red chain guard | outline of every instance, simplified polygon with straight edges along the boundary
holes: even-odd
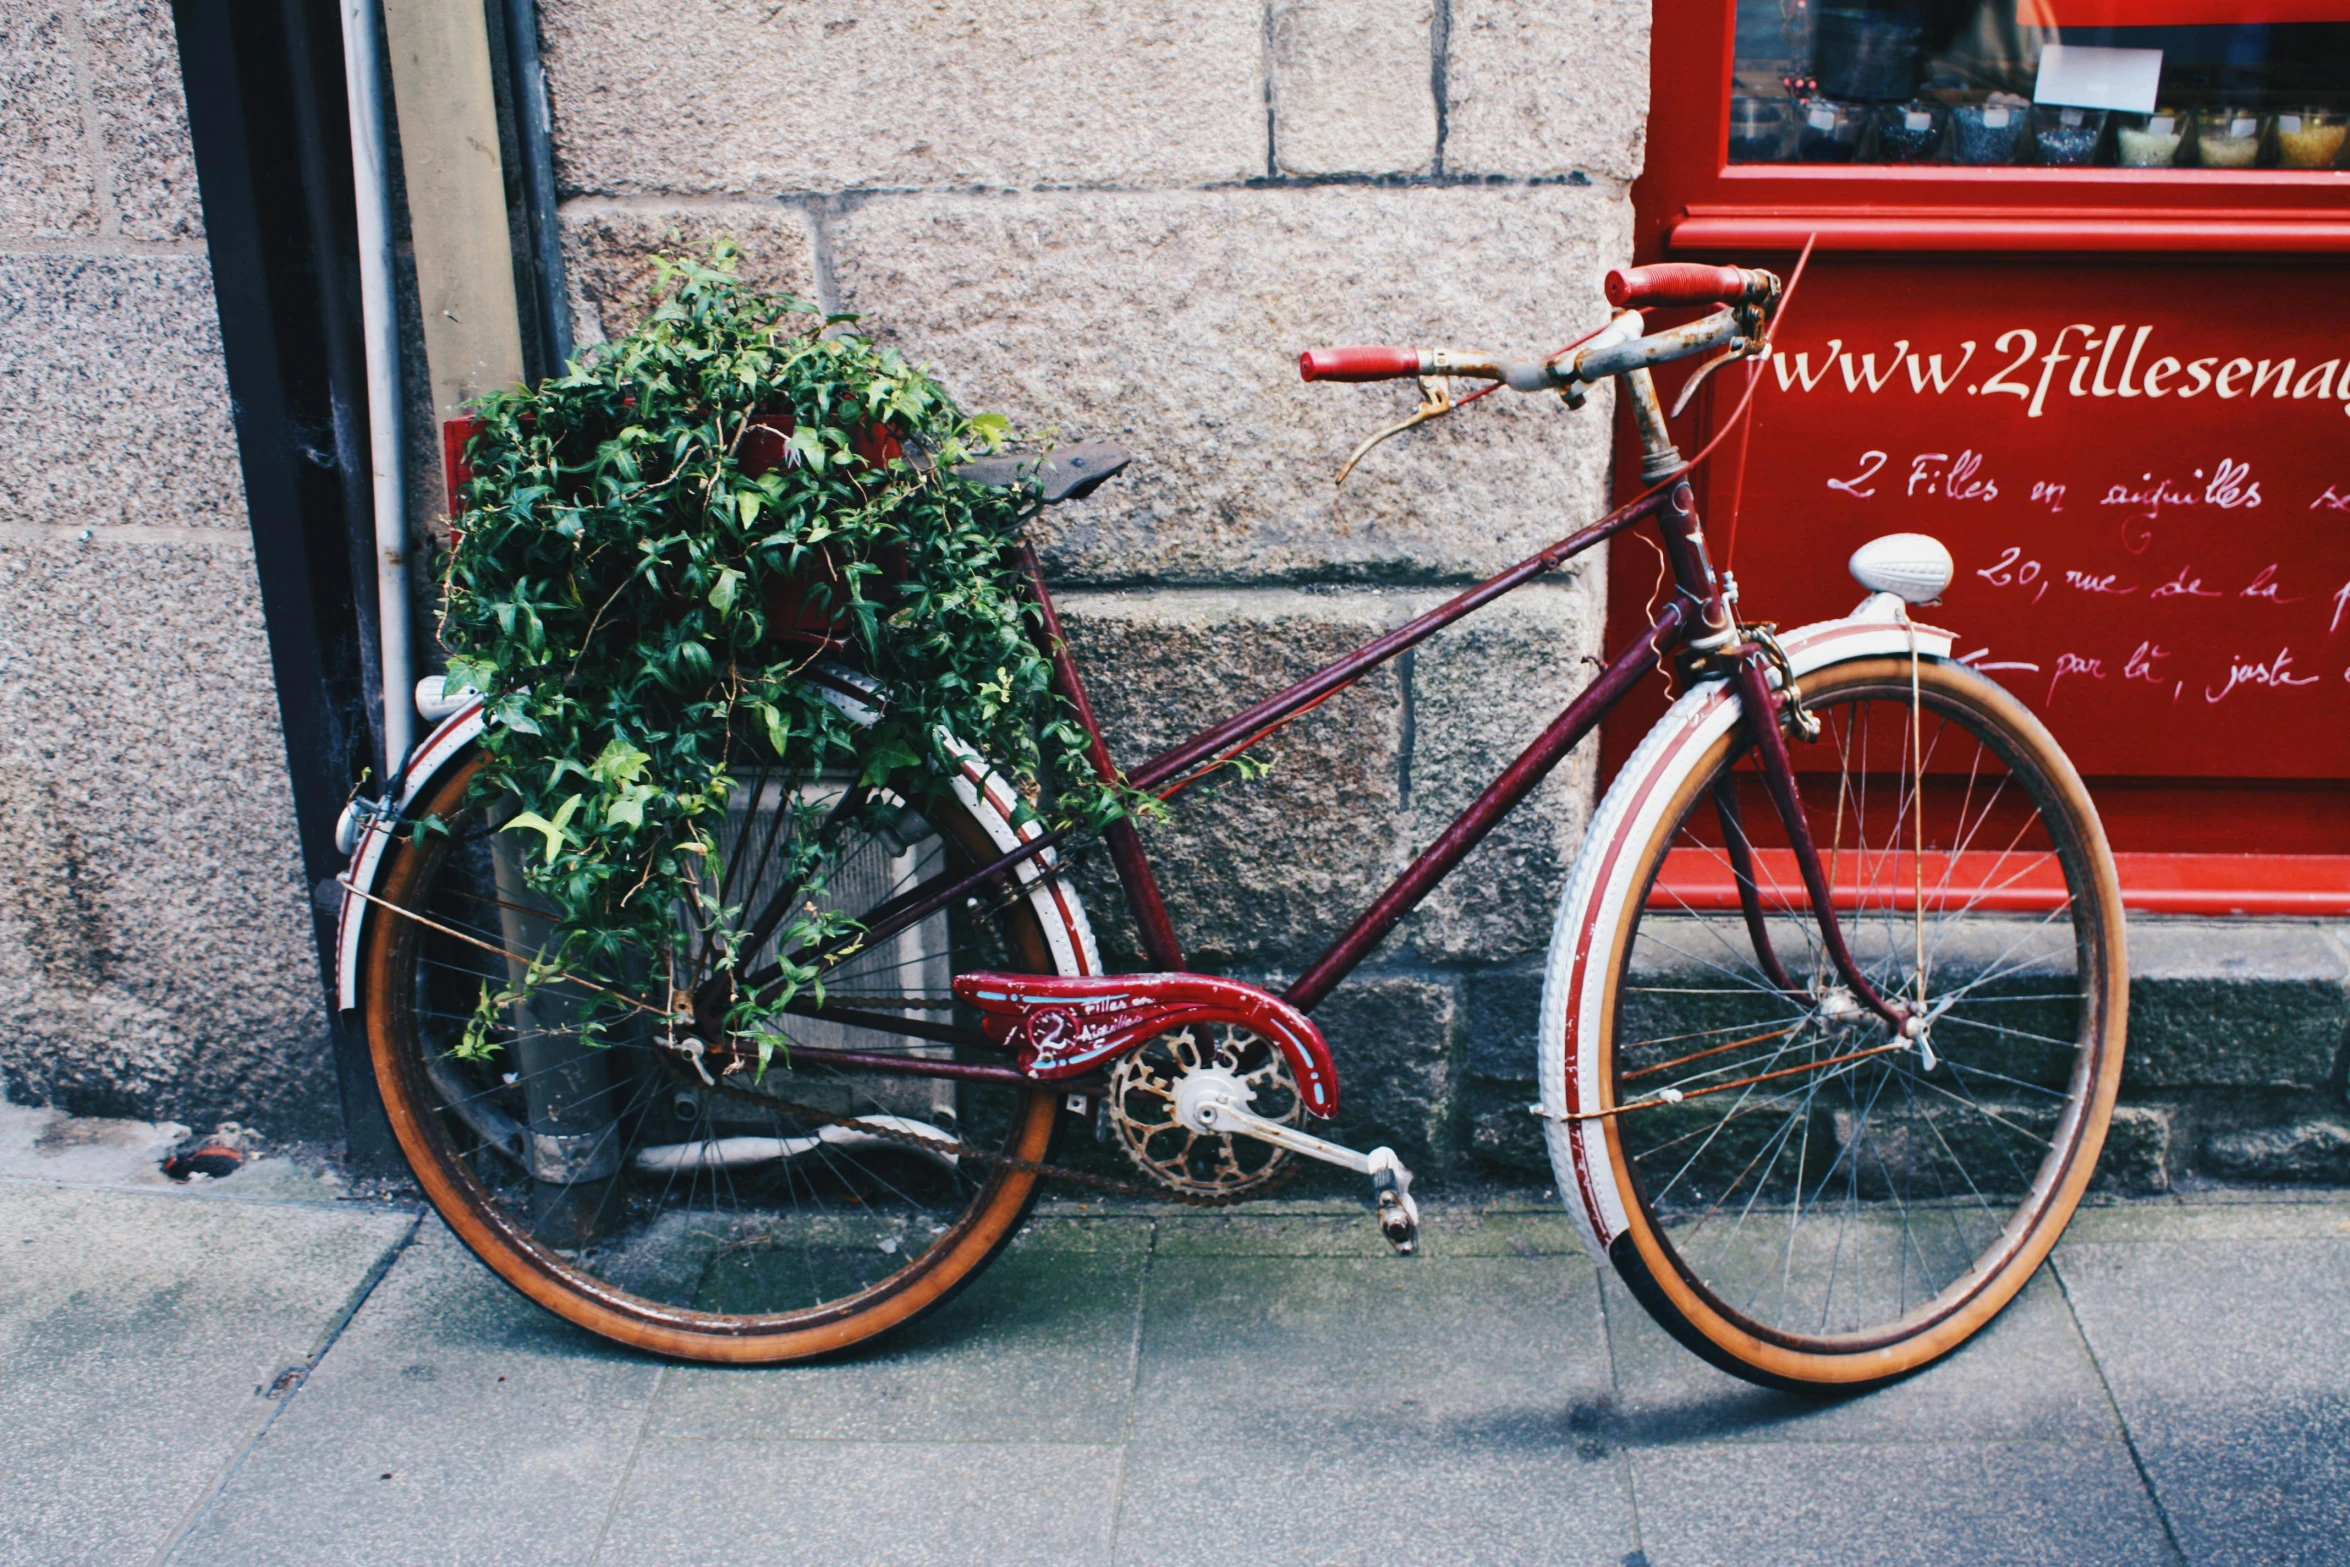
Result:
[[[1336,1114],[1339,1080],[1326,1043],[1316,1026],[1294,1006],[1264,990],[1228,979],[1183,972],[1077,978],[979,972],[956,977],[954,992],[982,1013],[982,1028],[991,1040],[1014,1049],[1020,1070],[1046,1083],[1075,1077],[1166,1032],[1200,1024],[1230,1024],[1249,1029],[1271,1042],[1290,1064],[1305,1109],[1320,1118]]]

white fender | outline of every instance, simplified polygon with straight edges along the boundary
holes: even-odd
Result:
[[[1742,706],[1729,680],[1703,681],[1681,697],[1648,734],[1607,791],[1577,855],[1551,939],[1541,1006],[1538,1045],[1539,1103],[1558,1189],[1587,1246],[1599,1261],[1627,1223],[1602,1121],[1564,1119],[1600,1104],[1599,1046],[1609,974],[1608,915],[1633,894],[1634,863],[1684,779],[1712,744],[1739,721]],[[1798,628],[1781,640],[1796,677],[1851,659],[1911,654],[1940,660],[1950,657],[1953,633],[1901,620],[1901,602],[1888,593],[1866,600],[1851,616]]]
[[[403,777],[397,811],[373,818],[363,830],[342,879],[347,883],[338,917],[336,948],[337,1006],[346,1011],[359,1006],[359,968],[364,935],[370,916],[381,912],[349,888],[372,894],[386,849],[411,805],[483,730],[485,720],[482,700],[475,696],[443,720],[411,755]]]
[[[373,893],[386,851],[411,805],[430,791],[439,775],[481,734],[485,722],[482,702],[475,697],[443,721],[414,752],[404,778],[396,814],[370,822],[357,843],[343,879],[363,892]],[[1058,856],[1050,849],[1016,869],[1046,937],[1058,974],[1075,977],[1101,974],[1102,966],[1095,938],[1078,892],[1066,877],[1055,873]],[[941,728],[936,738],[959,770],[952,780],[953,792],[1002,852],[1043,835],[1045,829],[1021,808],[1014,788],[973,749]],[[365,933],[370,919],[390,916],[346,887],[338,920],[336,955],[338,1006],[347,1011],[360,1005],[359,974]]]

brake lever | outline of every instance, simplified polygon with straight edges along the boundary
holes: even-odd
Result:
[[[1356,447],[1338,472],[1333,485],[1342,485],[1360,460],[1377,445],[1416,426],[1453,412],[1456,406],[1450,395],[1448,379],[1440,377],[1419,377],[1423,401],[1409,417],[1375,432]]]
[[[1762,326],[1753,307],[1749,306],[1738,312],[1748,318],[1740,322],[1742,341],[1724,349],[1702,364],[1682,385],[1667,417],[1678,419],[1691,402],[1698,388],[1713,372],[1729,362],[1754,355],[1758,350],[1767,348],[1767,338],[1762,336]]]

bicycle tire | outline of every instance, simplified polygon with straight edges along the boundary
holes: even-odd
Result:
[[[1824,721],[1820,746],[1792,743],[1809,814],[1846,928],[1870,980],[1890,995],[1913,981],[1923,952],[1936,1058],[1892,1046],[1883,1020],[1856,1009],[1820,952],[1810,905],[1784,851],[1773,865],[1763,796],[1736,696],[1718,684],[1685,696],[1625,767],[1596,817],[1553,941],[1543,1010],[1544,1092],[1554,1169],[1588,1239],[1666,1330],[1714,1365],[1767,1387],[1859,1391],[1910,1375],[1959,1347],[2013,1299],[2054,1245],[2091,1179],[2118,1089],[2127,1019],[2127,969],[2120,892],[2095,808],[2071,765],[2034,715],[1985,676],[1937,657],[1877,656],[1834,661],[1801,674],[1806,706]],[[1735,893],[1731,818],[1753,846],[1754,878],[1770,910],[1758,945]],[[1922,754],[1925,788],[1869,795],[1871,778],[1905,777]]]
[[[746,1201],[749,1180],[691,1180],[680,1204],[673,1173],[645,1219],[640,1133],[615,1175],[554,1188],[557,1219],[574,1193],[595,1188],[594,1213],[608,1227],[614,1210],[635,1230],[690,1221],[747,1241],[738,1255],[716,1240],[698,1278],[625,1254],[609,1234],[555,1235],[533,1205],[548,1198],[550,1182],[524,1178],[527,1159],[483,1129],[483,1096],[499,1090],[481,1071],[451,1086],[450,1018],[434,1016],[431,949],[456,941],[448,916],[473,783],[481,758],[470,745],[429,782],[409,816],[453,824],[447,833],[402,836],[386,853],[362,955],[363,1012],[377,1082],[395,1135],[423,1192],[460,1240],[506,1282],[555,1315],[609,1339],[664,1356],[708,1362],[777,1363],[842,1352],[937,1309],[981,1272],[1014,1237],[1035,1202],[1036,1172],[993,1161],[981,1172],[879,1143],[844,1154],[829,1144],[780,1169],[794,1203],[804,1182],[810,1202],[784,1215],[777,1197]],[[997,906],[986,965],[1028,972],[1090,972],[1099,968],[1075,891],[1048,875]],[[823,1263],[857,1288],[782,1310],[733,1310],[755,1286],[760,1258],[782,1256],[796,1214],[810,1281],[826,1279],[815,1258],[851,1252],[842,1235],[898,1221],[904,1256],[881,1237],[890,1265],[868,1262],[862,1274]],[[1014,796],[998,774],[967,755],[954,800],[929,809],[944,851],[956,866],[992,858],[1013,839]],[[1060,1094],[1042,1086],[990,1089],[989,1113],[957,1121],[958,1130],[1016,1160],[1046,1159],[1057,1130]],[[909,1092],[893,1074],[881,1090],[790,1067],[787,1053],[759,1080],[780,1103],[805,1086],[839,1095]],[[940,1163],[954,1165],[948,1196],[929,1200],[914,1224],[916,1180]],[[824,1126],[770,1111],[773,1133],[823,1137]],[[716,1118],[668,1147],[725,1147]],[[614,1127],[655,1116],[632,1089]],[[634,1072],[658,1046],[612,1045]],[[1052,908],[1061,927],[1048,933],[1039,906]],[[476,957],[487,983],[500,959]],[[705,1097],[685,1073],[671,1079]],[[830,1238],[809,1242],[823,1222]]]

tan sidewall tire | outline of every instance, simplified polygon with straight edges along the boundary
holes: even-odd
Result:
[[[1845,1353],[1812,1353],[1758,1337],[1727,1317],[1683,1275],[1644,1208],[1614,1117],[1604,1124],[1627,1226],[1608,1252],[1634,1292],[1676,1337],[1724,1369],[1768,1385],[1855,1391],[1911,1374],[1958,1347],[1990,1321],[2019,1292],[2058,1240],[2094,1173],[2118,1090],[2123,1062],[2128,986],[2122,910],[2112,857],[2091,799],[2075,770],[2037,718],[1996,684],[1958,665],[1927,660],[1919,670],[1924,683],[1961,698],[2003,731],[2018,760],[2037,770],[2076,823],[2089,882],[2100,902],[2095,936],[2103,949],[2104,969],[2089,1030],[2099,1050],[2078,1115],[2079,1133],[2023,1236],[2009,1236],[2010,1252],[1964,1295],[1895,1341]],[[1644,847],[1632,881],[1643,899],[1675,831],[1738,735],[1736,728],[1710,745],[1683,777],[1654,837]],[[1909,660],[1873,658],[1829,666],[1804,677],[1806,696],[1824,702],[1861,686],[1886,685],[1908,692]],[[1615,986],[1609,985],[1599,1081],[1613,1085]],[[1619,975],[1635,922],[1618,915],[1607,963]]]
[[[982,1199],[964,1212],[952,1233],[908,1267],[865,1292],[800,1316],[777,1319],[734,1319],[667,1308],[622,1294],[575,1273],[512,1227],[481,1190],[426,1107],[434,1102],[418,1061],[406,1057],[396,1007],[399,916],[379,909],[370,923],[362,955],[362,1004],[375,1076],[394,1133],[425,1196],[462,1242],[505,1281],[544,1308],[590,1332],[655,1354],[715,1363],[777,1363],[842,1351],[935,1309],[985,1266],[1017,1232],[1035,1198],[1038,1177],[1031,1171],[1000,1168]],[[1060,1096],[1041,1088],[1026,1095],[1008,1152],[1020,1159],[1042,1160],[1051,1148]],[[397,904],[411,894],[430,859],[405,841],[390,850],[376,889],[378,898]],[[452,762],[418,814],[449,813],[461,802],[479,756],[470,749]],[[1042,934],[1024,901],[1014,906],[1012,935],[1024,969],[1052,972]],[[980,824],[957,812],[940,830],[952,832],[961,846],[994,857]]]

